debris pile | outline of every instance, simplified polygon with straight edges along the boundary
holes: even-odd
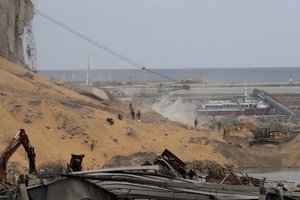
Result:
[[[58,176],[66,171],[64,163],[60,161],[55,161],[57,162],[53,162],[45,163],[40,165],[39,168],[37,175],[38,178],[48,178],[50,179],[60,177]]]
[[[261,187],[264,186],[265,180],[263,179],[259,179],[251,177],[246,173],[238,173],[241,175],[237,175],[233,170],[233,166],[228,165],[224,166],[215,163],[199,162],[195,162],[191,164],[192,169],[200,180],[205,180],[206,182],[222,184],[239,185],[244,185]]]
[[[265,179],[259,179],[251,177],[246,173],[242,173],[240,172],[238,176],[233,170],[233,166],[228,165],[226,166],[222,166],[216,163],[201,162],[201,161],[188,164],[185,163],[179,158],[171,152],[169,150],[165,149],[161,155],[154,160],[153,165],[157,165],[158,165],[164,169],[157,172],[160,174],[182,178],[191,179],[195,179],[206,182],[219,184],[242,185],[261,187],[263,187],[265,183]],[[147,165],[152,165],[150,162],[147,162]]]

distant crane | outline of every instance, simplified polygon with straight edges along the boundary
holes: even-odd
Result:
[[[26,52],[27,60],[29,67],[33,72],[37,72],[37,57],[36,48],[32,26],[31,22],[30,22],[26,25],[25,29],[26,47]]]

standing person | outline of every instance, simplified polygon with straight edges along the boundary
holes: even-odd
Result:
[[[131,101],[129,104],[129,112],[131,112],[133,108]]]
[[[121,120],[123,119],[123,116],[120,112],[118,115],[118,119]]]
[[[23,172],[22,171],[18,178],[18,184],[26,183],[25,182],[25,177]]]
[[[218,131],[222,130],[221,129],[221,122],[220,121],[217,123],[218,127]]]
[[[140,110],[138,110],[136,115],[139,122],[140,122],[141,114]]]
[[[131,112],[132,119],[135,119],[135,115],[134,108],[133,109],[132,107]]]
[[[24,180],[26,188],[27,186],[28,188],[29,181],[29,177],[26,173]]]
[[[198,126],[198,120],[199,119],[195,118],[194,123],[195,128],[199,127]]]

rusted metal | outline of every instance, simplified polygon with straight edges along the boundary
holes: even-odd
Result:
[[[204,162],[195,162],[191,164],[192,166],[193,171],[196,173],[198,178],[203,180],[206,182],[221,184],[242,185],[255,186],[260,187],[264,186],[265,179],[259,179],[248,176],[248,174],[239,173],[239,175],[233,171],[233,167],[231,166],[222,166],[218,164],[213,163],[209,164]]]
[[[241,173],[238,175],[234,172],[232,166],[222,166],[218,164],[214,163],[198,162],[194,162],[188,165],[175,155],[171,152],[169,150],[165,149],[163,153],[154,160],[153,164],[161,167],[165,170],[158,171],[158,173],[169,176],[172,176],[180,178],[191,179],[197,179],[206,182],[220,184],[243,185],[262,187],[264,184],[265,179],[258,179],[251,177],[246,174]]]
[[[190,175],[188,173],[186,170],[186,163],[185,163],[175,155],[167,149],[165,149],[163,153],[154,160],[153,164],[162,166],[168,171],[165,171],[165,175],[169,175],[181,178],[185,178]]]

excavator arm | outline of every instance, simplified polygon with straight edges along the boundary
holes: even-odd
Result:
[[[260,133],[260,128],[251,123],[247,123],[245,124],[241,124],[240,127],[242,129],[250,130],[253,134],[254,136],[254,138],[258,138]]]
[[[5,182],[6,176],[6,167],[9,159],[13,154],[19,147],[22,144],[27,154],[27,156],[29,160],[29,172],[30,174],[38,172],[36,171],[35,160],[35,154],[34,149],[31,145],[28,138],[27,134],[26,134],[24,129],[20,129],[16,136],[13,139],[6,148],[4,152],[1,154],[0,161],[0,180],[1,182]]]
[[[237,132],[235,131],[242,130],[247,130],[251,131],[254,136],[254,138],[258,138],[260,133],[260,128],[251,123],[247,123],[243,124],[239,124],[229,125],[224,126],[223,139],[227,142],[229,142],[230,138],[231,137]]]

